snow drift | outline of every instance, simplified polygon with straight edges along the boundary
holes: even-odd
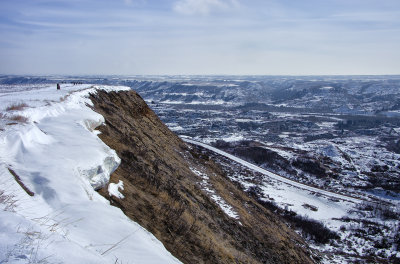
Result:
[[[109,202],[94,190],[107,185],[111,173],[116,169],[120,161],[114,150],[105,145],[97,136],[96,127],[104,122],[103,117],[92,110],[88,95],[100,89],[111,90],[122,90],[130,88],[81,85],[64,85],[57,91],[55,85],[40,87],[31,91],[10,90],[0,93],[1,116],[0,126],[0,263],[48,263],[179,263],[154,236],[124,215],[120,209],[110,206]],[[27,106],[12,111],[10,106],[22,102]],[[26,189],[34,193],[31,197],[16,181],[17,176]],[[14,176],[10,171],[16,172]]]

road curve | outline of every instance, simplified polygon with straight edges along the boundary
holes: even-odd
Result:
[[[297,182],[293,180],[283,177],[259,167],[244,160],[234,156],[226,152],[211,146],[204,143],[200,142],[190,139],[182,137],[181,139],[186,142],[195,145],[200,146],[211,151],[237,162],[246,167],[250,169],[261,173],[269,177],[284,183],[306,190],[318,193],[325,196],[351,202],[358,203],[363,202],[363,200],[357,198],[344,195],[328,191]]]

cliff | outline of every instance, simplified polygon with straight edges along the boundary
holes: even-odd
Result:
[[[93,188],[100,188],[108,183],[110,174],[119,165],[120,160],[114,151],[104,144],[98,137],[98,131],[93,128],[104,122],[104,118],[89,107],[92,103],[88,97],[90,93],[96,93],[99,88],[116,91],[130,88],[122,87],[62,84],[60,91],[54,86],[43,85],[36,88],[15,86],[7,88],[0,96],[0,255],[0,263],[57,263],[74,264],[78,263],[93,264],[126,263],[180,263],[154,236],[129,218],[118,208],[113,206]]]
[[[121,164],[111,176],[110,183],[118,183],[122,180],[124,189],[120,191],[124,197],[111,195],[107,186],[99,190],[100,194],[107,198],[130,218],[138,223],[156,236],[172,254],[185,263],[312,263],[304,243],[295,232],[288,228],[279,217],[260,205],[234,185],[214,162],[198,149],[185,143],[165,126],[135,91],[99,92],[89,95],[94,105],[93,109],[104,117],[105,123],[97,129],[102,132],[99,136],[104,143],[116,151],[121,160]]]

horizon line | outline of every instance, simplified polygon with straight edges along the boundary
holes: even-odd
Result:
[[[353,76],[357,77],[376,76],[393,76],[391,77],[399,76],[400,78],[400,73],[394,74],[6,74],[0,73],[0,77],[12,76],[29,77],[101,77],[149,77],[203,77],[209,77],[228,76],[235,77],[233,76],[254,77],[330,77]]]

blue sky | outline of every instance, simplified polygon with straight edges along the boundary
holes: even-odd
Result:
[[[394,0],[239,0],[30,0],[0,0],[0,73],[9,74],[118,74],[125,75],[148,74],[252,74],[275,75],[364,74],[400,74],[400,0]]]

